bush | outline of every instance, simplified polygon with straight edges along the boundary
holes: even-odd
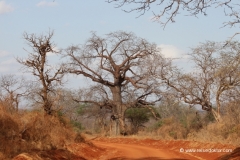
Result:
[[[149,127],[149,131],[151,131],[151,132],[156,130],[163,126],[164,123],[162,119],[158,121],[151,126]]]
[[[143,126],[144,123],[148,122],[150,117],[150,113],[148,108],[130,108],[126,110],[125,115],[126,118],[129,119],[129,120],[131,124],[131,130],[132,134],[134,134],[138,132],[139,128]]]
[[[187,128],[183,127],[180,122],[180,121],[177,120],[173,117],[168,117],[170,118],[166,118],[162,119],[162,121],[161,125],[157,130],[157,135],[164,139],[185,139],[187,134],[188,134],[188,132]]]
[[[11,114],[7,114],[1,107],[0,110],[0,153],[2,153],[1,157],[8,157],[8,155],[14,155],[18,153],[19,149],[22,149],[18,146],[17,146],[19,138],[19,133],[20,129],[18,124]]]
[[[76,131],[78,132],[82,130],[84,130],[84,128],[80,122],[76,121],[71,121],[71,123]]]
[[[31,111],[27,111],[20,113],[10,113],[5,110],[0,105],[0,154],[3,159],[13,158],[15,156],[23,152],[28,153],[44,150],[61,149],[65,149],[66,145],[73,142],[77,134],[72,130],[72,125],[66,125],[70,123],[69,122],[65,124],[60,120],[58,116],[52,116],[46,115],[41,112]]]
[[[240,145],[240,137],[239,139],[240,131],[240,110],[239,103],[229,103],[224,109],[224,113],[222,117],[222,119],[219,123],[215,122],[209,123],[200,130],[197,132],[193,132],[188,138],[192,140],[197,140],[208,141],[224,143],[228,143],[236,145]],[[206,115],[208,117],[212,115]]]
[[[158,109],[161,117],[163,118],[155,124],[154,124],[152,128],[153,128],[157,131],[157,135],[163,138],[172,139],[186,139],[191,132],[194,132],[200,130],[203,126],[203,119],[202,114],[198,113],[198,111],[194,108],[190,108],[186,106],[179,104],[170,105],[164,104],[166,105],[160,105]]]

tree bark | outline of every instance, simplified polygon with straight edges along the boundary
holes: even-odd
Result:
[[[121,134],[119,133],[125,132],[125,118],[124,114],[125,112],[125,108],[122,101],[121,88],[120,86],[115,86],[110,88],[112,93],[113,99],[115,106],[113,106],[113,113],[116,117],[115,123],[116,127],[116,133],[114,134],[119,135]]]
[[[220,106],[221,108],[220,99],[220,95],[221,95],[223,91],[222,90],[218,90],[217,93],[216,97],[216,101],[217,109],[215,110],[217,110],[216,112],[213,108],[212,111],[213,113],[216,121],[219,122],[221,121]]]

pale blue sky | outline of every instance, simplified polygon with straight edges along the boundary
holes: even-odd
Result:
[[[176,23],[170,24],[164,29],[157,23],[151,22],[152,12],[149,12],[139,18],[137,13],[126,13],[119,9],[114,8],[114,4],[109,4],[104,1],[106,0],[80,0],[76,1],[62,0],[34,0],[0,0],[0,74],[13,73],[21,73],[18,65],[14,57],[26,57],[27,53],[22,48],[27,48],[26,44],[22,36],[24,32],[41,34],[42,33],[46,33],[49,29],[53,29],[55,31],[54,40],[58,48],[65,48],[72,44],[81,44],[89,37],[91,31],[95,31],[100,35],[119,30],[135,32],[134,33],[138,36],[146,39],[163,47],[164,54],[172,55],[177,55],[181,52],[186,53],[189,47],[193,47],[206,40],[219,41],[223,41],[238,31],[238,28],[220,28],[223,22],[229,20],[224,15],[221,9],[217,9],[209,10],[209,14],[207,17],[201,16],[198,18],[186,16],[180,14],[176,19]],[[234,39],[239,39],[239,36]]]

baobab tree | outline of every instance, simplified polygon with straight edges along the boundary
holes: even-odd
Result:
[[[240,44],[237,42],[232,42],[223,47],[223,43],[211,42],[206,42],[193,49],[191,54],[189,54],[190,58],[195,65],[194,71],[188,73],[184,73],[175,67],[169,67],[168,70],[162,71],[160,74],[161,77],[169,87],[176,91],[176,97],[183,101],[191,106],[197,105],[201,106],[203,110],[207,111],[212,112],[217,122],[221,120],[221,105],[224,99],[224,93],[235,90],[240,84],[240,69],[239,71],[240,63],[240,47],[239,49]],[[216,108],[213,107],[216,106]]]
[[[93,87],[88,90],[82,91],[82,95],[77,102],[96,103],[100,106],[109,106],[113,112],[113,119],[119,120],[121,130],[124,131],[125,124],[124,120],[125,120],[124,114],[127,108],[132,107],[148,107],[161,99],[160,90],[157,86],[160,85],[156,78],[156,72],[160,66],[156,65],[156,61],[159,64],[164,61],[160,53],[160,51],[155,44],[150,43],[144,39],[136,36],[134,34],[121,31],[117,31],[108,34],[103,38],[93,33],[91,37],[87,40],[85,44],[77,46],[72,46],[66,49],[66,56],[70,59],[66,66],[66,72],[77,75],[81,75],[89,79],[93,82]]]
[[[46,113],[50,115],[52,114],[52,108],[54,100],[53,96],[57,94],[56,90],[62,83],[62,79],[64,75],[63,72],[63,65],[58,66],[54,68],[54,65],[50,65],[48,61],[48,54],[51,53],[57,54],[59,52],[54,48],[57,47],[53,44],[52,39],[53,35],[53,31],[49,31],[49,33],[45,35],[42,35],[38,36],[34,34],[30,34],[24,33],[23,37],[27,41],[28,45],[32,48],[32,51],[27,52],[30,53],[26,59],[17,58],[17,61],[25,67],[26,71],[31,73],[37,80],[37,85],[38,83],[39,90],[37,93],[40,98],[36,101],[41,104]]]

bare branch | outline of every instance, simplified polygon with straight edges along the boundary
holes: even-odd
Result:
[[[176,91],[175,96],[186,103],[190,105],[198,105],[202,106],[203,111],[204,110],[213,112],[217,121],[221,121],[220,110],[221,106],[221,101],[224,92],[230,91],[239,86],[240,82],[239,71],[240,61],[240,50],[238,42],[230,42],[224,47],[222,47],[222,43],[206,42],[193,49],[190,55],[192,60],[195,64],[195,69],[196,71],[190,74],[182,73],[176,70],[170,69],[166,72],[161,73],[161,76],[167,85]],[[216,104],[216,110],[212,107],[215,102]]]
[[[223,46],[224,47],[226,47],[230,42],[231,44],[231,42],[236,35],[240,34],[240,32],[238,32],[236,33],[227,40]]]
[[[35,76],[42,86],[41,91],[39,94],[42,100],[42,105],[47,114],[51,114],[52,110],[52,107],[53,103],[50,97],[50,92],[55,93],[54,89],[57,85],[61,85],[62,83],[62,79],[64,74],[63,70],[63,66],[61,65],[54,70],[54,67],[53,67],[48,64],[47,55],[50,52],[54,53],[58,53],[58,52],[54,50],[55,45],[51,42],[51,40],[53,36],[53,31],[48,31],[50,32],[46,35],[42,35],[38,36],[34,34],[30,34],[24,33],[23,37],[31,48],[32,50],[29,54],[27,59],[25,59],[17,58],[17,61],[24,66],[28,72],[32,73],[33,76]]]
[[[137,37],[132,33],[119,31],[117,32],[109,33],[103,38],[100,37],[93,33],[91,38],[84,44],[79,46],[72,46],[66,50],[65,56],[69,57],[69,61],[66,65],[66,72],[86,77],[93,81],[96,84],[88,90],[84,92],[77,98],[74,100],[83,103],[92,103],[101,107],[108,106],[112,109],[113,115],[122,122],[120,124],[124,126],[124,113],[127,108],[141,103],[141,105],[154,105],[155,102],[160,101],[159,95],[160,93],[157,87],[160,83],[156,82],[158,67],[162,67],[160,64],[164,61],[156,45],[148,42],[144,39]]]
[[[116,6],[116,8],[121,8],[125,7],[129,9],[123,9],[126,13],[135,12],[139,13],[139,17],[143,15],[147,12],[149,11],[153,13],[153,17],[152,20],[161,24],[164,29],[168,23],[174,23],[176,18],[178,14],[185,14],[189,16],[192,16],[197,17],[201,14],[205,16],[207,15],[207,11],[211,8],[214,9],[218,8],[222,8],[224,13],[225,13],[225,16],[229,17],[229,21],[223,22],[223,27],[227,26],[232,27],[240,24],[240,18],[239,14],[240,8],[239,2],[236,0],[223,0],[219,1],[213,0],[107,0],[106,2],[110,3],[114,3]]]

